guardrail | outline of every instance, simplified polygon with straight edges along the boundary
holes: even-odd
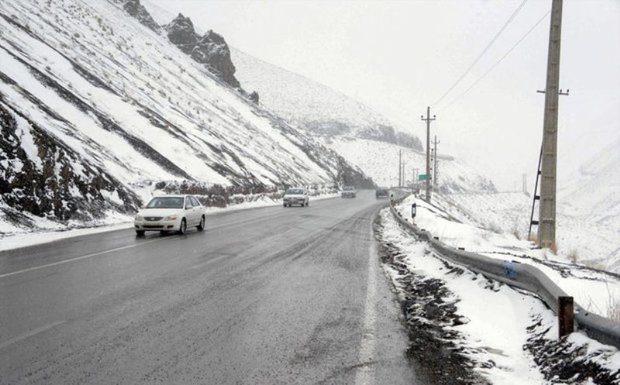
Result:
[[[438,254],[454,263],[464,266],[491,279],[502,282],[508,285],[531,292],[540,297],[557,316],[559,307],[558,298],[562,296],[569,296],[564,291],[540,270],[534,266],[510,260],[501,260],[451,247],[440,241],[429,232],[419,228],[405,219],[395,208],[395,203],[405,198],[401,198],[390,205],[390,209],[395,218],[403,225],[411,230],[419,239],[427,241]],[[575,311],[574,320],[578,330],[582,331],[590,337],[602,343],[620,348],[620,325],[607,318],[592,313],[575,303],[574,307]]]

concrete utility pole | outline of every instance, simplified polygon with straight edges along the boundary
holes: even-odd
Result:
[[[422,114],[421,119],[426,122],[427,129],[426,142],[426,194],[425,198],[426,202],[430,203],[431,199],[430,171],[430,122],[435,120],[437,116],[430,117],[430,107],[427,107],[426,119]]]
[[[561,32],[562,10],[563,0],[552,0],[551,20],[550,25],[547,71],[545,94],[545,106],[543,132],[541,183],[539,211],[538,242],[539,247],[548,248],[555,246],[556,224],[556,196],[557,174],[557,133],[558,111],[559,78],[560,62]]]
[[[406,185],[406,181],[405,168],[406,162],[403,160],[401,171],[402,179],[402,186],[404,187]]]
[[[438,141],[436,136],[434,136],[434,158],[433,177],[433,185],[436,186],[438,185],[437,178],[437,162],[438,157],[437,146],[440,142],[441,141]]]
[[[522,191],[524,194],[528,194],[527,187],[527,175],[528,174],[524,173],[522,175]]]

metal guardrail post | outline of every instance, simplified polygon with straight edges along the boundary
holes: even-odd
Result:
[[[573,297],[567,296],[561,296],[558,298],[559,310],[558,308],[559,330],[559,336],[560,338],[567,335],[572,333],[574,330],[574,308]]]

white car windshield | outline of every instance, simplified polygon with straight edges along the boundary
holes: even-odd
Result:
[[[286,193],[286,195],[303,195],[303,189],[288,189]]]
[[[183,208],[184,198],[182,197],[155,197],[147,204],[146,208],[160,208],[164,209],[173,208],[179,208],[179,209]]]

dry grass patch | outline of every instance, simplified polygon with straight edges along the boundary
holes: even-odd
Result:
[[[616,297],[615,293],[611,291],[607,283],[608,300],[607,305],[607,317],[616,323],[620,325],[620,300]]]
[[[576,264],[579,258],[578,253],[576,249],[572,249],[567,256],[568,259],[574,264]]]

